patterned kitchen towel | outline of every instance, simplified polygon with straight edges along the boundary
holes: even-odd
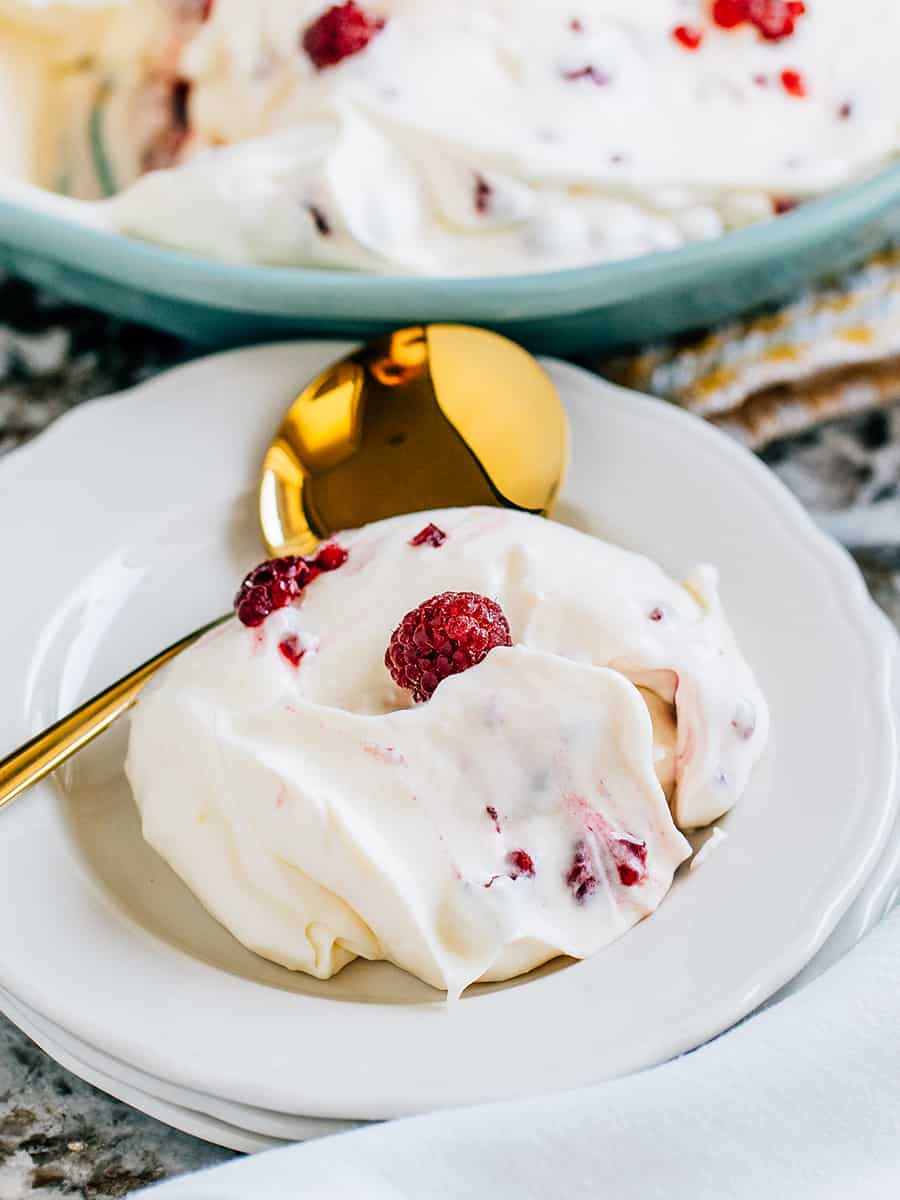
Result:
[[[861,268],[844,278],[805,293],[800,299],[776,311],[730,323],[698,339],[650,349],[634,357],[601,362],[597,369],[618,383],[665,398],[713,422],[755,450],[780,437],[801,432],[829,419],[900,400],[900,245],[894,245],[871,259]]]

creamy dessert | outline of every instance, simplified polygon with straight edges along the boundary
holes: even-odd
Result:
[[[126,768],[148,840],[213,914],[250,949],[285,966],[327,978],[356,957],[387,960],[455,996],[474,980],[509,979],[561,954],[586,958],[657,909],[691,848],[682,831],[713,822],[737,801],[767,740],[767,707],[721,609],[712,568],[701,568],[680,586],[650,561],[557,524],[510,510],[473,508],[399,517],[341,535],[311,560],[288,558],[263,564],[247,577],[236,598],[237,617],[173,660],[145,692],[133,714]]]
[[[369,0],[331,5],[309,0],[0,0],[0,92],[10,115],[0,141],[5,171],[91,202],[81,215],[131,235],[225,260],[424,274],[479,275],[563,268],[668,249],[771,217],[864,176],[895,156],[900,146],[900,5],[890,0],[575,0]]]

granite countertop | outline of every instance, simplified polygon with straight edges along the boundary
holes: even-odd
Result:
[[[159,1179],[225,1160],[231,1153],[175,1131],[92,1088],[56,1064],[6,1020],[0,1016],[0,1200],[112,1200]],[[197,353],[187,343],[105,318],[34,291],[26,284],[0,278],[0,457],[32,438],[64,412],[88,399],[126,387]],[[874,596],[900,628],[900,407],[842,420],[800,438],[773,444],[763,457],[825,527],[853,547]]]

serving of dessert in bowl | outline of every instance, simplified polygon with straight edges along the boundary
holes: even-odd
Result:
[[[866,176],[898,154],[900,101],[894,57],[900,17],[890,0],[849,4],[812,0],[586,0],[566,5],[547,0],[518,5],[507,0],[352,0],[332,5],[315,0],[99,0],[95,2],[6,0],[0,5],[0,36],[7,47],[7,69],[31,99],[6,165],[26,179],[83,200],[114,199],[85,210],[90,219],[127,234],[227,261],[444,276],[518,274],[572,267],[671,249],[769,218]]]
[[[43,552],[19,521],[0,527],[0,547],[18,571],[0,579],[8,617],[0,711],[11,741],[19,740],[220,610],[238,587],[237,613],[171,664],[123,721],[3,813],[0,993],[79,1041],[111,1079],[140,1078],[142,1089],[247,1128],[287,1135],[286,1116],[372,1119],[587,1084],[652,1065],[715,1037],[803,969],[866,886],[896,818],[894,666],[884,652],[885,628],[855,570],[760,463],[711,427],[565,363],[544,363],[571,422],[571,462],[551,521],[496,509],[440,509],[336,534],[304,559],[249,568],[259,559],[258,466],[300,378],[313,379],[352,347],[295,342],[220,355],[157,377],[111,403],[88,404],[0,468],[0,491],[59,529],[54,567],[65,589],[34,589],[22,607],[20,579],[40,577]],[[135,443],[149,473],[165,471],[165,490],[134,487]],[[103,473],[105,491],[83,487],[85,471]]]
[[[900,174],[896,161],[900,107],[893,51],[900,29],[900,10],[888,0],[849,4],[812,0],[586,0],[571,4],[486,0],[296,0],[0,0],[0,100],[14,116],[0,130],[0,260],[7,268],[98,306],[212,344],[236,344],[306,331],[364,338],[398,324],[440,320],[489,325],[538,350],[568,354],[669,335],[791,296],[807,282],[862,260],[895,231]]]
[[[328,978],[354,958],[386,959],[455,997],[472,981],[514,978],[559,955],[586,958],[657,909],[691,848],[681,831],[710,824],[736,803],[767,741],[767,707],[723,614],[712,568],[702,568],[679,586],[651,561],[541,518],[501,509],[469,508],[392,518],[342,535],[310,557],[267,561],[248,575],[236,597],[236,617],[171,663],[143,695],[133,715],[126,769],[148,840],[216,917],[250,949],[289,968]]]

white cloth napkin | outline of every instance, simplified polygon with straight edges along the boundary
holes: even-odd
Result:
[[[252,1157],[152,1188],[152,1200],[491,1200],[639,1200],[781,1200],[875,1200],[900,1198],[900,911],[896,911],[844,959],[804,990],[694,1053],[644,1073],[592,1088],[533,1100],[482,1106],[392,1122]]]

